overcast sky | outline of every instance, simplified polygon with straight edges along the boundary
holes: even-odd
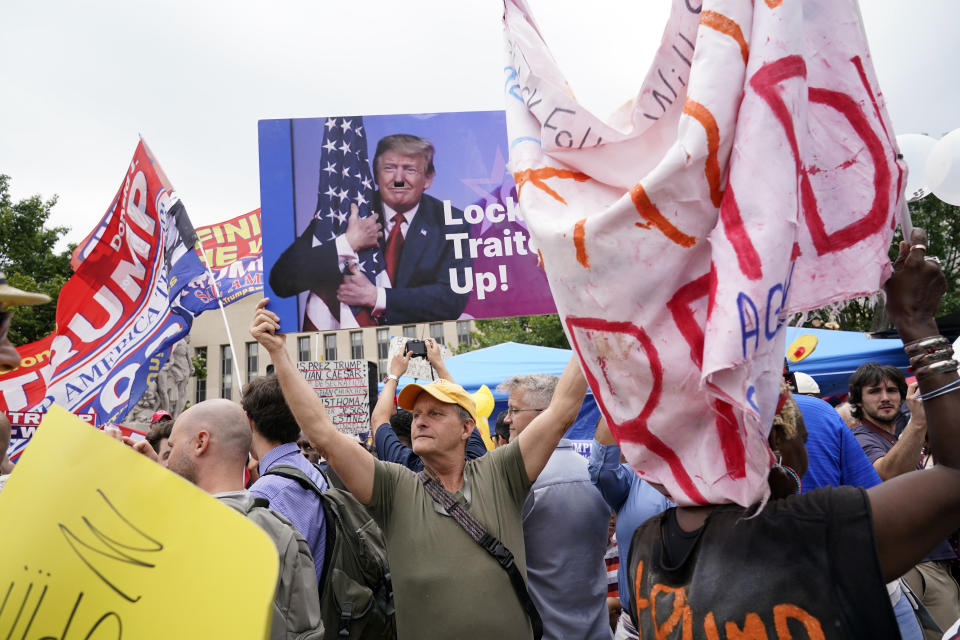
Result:
[[[100,218],[117,190],[141,133],[199,226],[225,220],[259,207],[257,120],[267,118],[502,109],[503,63],[500,2],[496,0],[319,1],[279,0],[272,2],[231,1],[115,0],[67,1],[3,0],[0,10],[0,173],[11,175],[13,198],[59,195],[51,223],[72,227],[68,240],[80,241]],[[877,74],[897,133],[928,133],[936,138],[960,125],[960,84],[955,66],[960,57],[960,39],[955,35],[960,6],[955,0],[922,0],[908,4],[891,0],[864,0],[862,11]],[[546,38],[582,103],[604,115],[635,93],[659,41],[667,13],[668,1],[530,0]]]

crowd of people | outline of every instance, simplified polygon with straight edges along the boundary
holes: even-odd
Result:
[[[598,422],[588,461],[563,437],[577,416],[588,387],[575,357],[559,377],[542,374],[509,377],[499,386],[509,403],[492,428],[495,448],[488,450],[477,428],[477,409],[471,396],[450,376],[435,342],[427,340],[427,358],[439,376],[433,383],[398,386],[412,354],[394,356],[371,418],[373,452],[339,430],[289,355],[279,318],[260,301],[249,331],[270,356],[275,371],[247,383],[240,405],[221,398],[198,403],[176,418],[157,411],[146,440],[127,444],[249,518],[274,540],[280,560],[270,638],[708,638],[950,638],[960,617],[956,533],[960,523],[960,382],[950,342],[938,335],[933,317],[946,286],[938,264],[925,258],[924,234],[916,230],[911,243],[903,243],[886,288],[887,309],[903,340],[916,381],[908,385],[901,370],[866,362],[851,376],[849,401],[852,427],[806,381],[792,390],[785,380],[768,441],[775,463],[769,474],[770,500],[746,508],[734,505],[675,506],[658,486],[645,481],[625,462],[604,418]],[[17,356],[6,337],[12,305],[43,301],[0,283],[0,367],[16,368]],[[358,543],[382,552],[386,570],[374,578],[344,563],[345,548]],[[370,587],[345,604],[347,588],[337,583],[346,572],[356,585],[368,579]],[[344,525],[342,513],[360,514],[361,530]],[[328,497],[335,494],[343,511],[332,510]],[[0,475],[11,471],[5,458],[0,460]]]

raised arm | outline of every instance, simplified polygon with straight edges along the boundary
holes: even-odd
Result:
[[[560,440],[576,419],[587,389],[587,385],[577,360],[577,356],[573,354],[560,378],[550,403],[518,436],[519,445],[529,480],[533,483],[546,464]]]
[[[446,367],[440,347],[434,338],[426,338],[424,341],[427,352],[427,360],[432,367],[438,378],[440,378],[455,382],[452,376]]]
[[[931,469],[903,474],[868,490],[879,556],[885,580],[893,580],[905,572],[960,525],[960,387],[946,386],[959,381],[954,365],[936,365],[936,371],[917,370],[919,386],[923,395],[932,396],[940,389],[947,388],[946,392],[923,401],[929,438],[937,464]],[[910,243],[901,242],[893,274],[885,285],[888,312],[905,344],[939,335],[934,316],[946,288],[946,280],[936,262],[925,259],[926,233],[915,228]]]
[[[881,479],[885,481],[917,469],[926,434],[926,423],[922,400],[918,399],[919,394],[918,383],[914,382],[909,386],[906,399],[911,411],[911,417],[896,443],[887,453],[874,461],[873,465]]]
[[[372,432],[374,436],[379,427],[389,422],[395,411],[395,402],[398,380],[406,372],[411,355],[410,353],[398,353],[392,358],[388,368],[388,375],[371,416]]]
[[[276,333],[280,328],[278,316],[264,307],[269,300],[265,298],[257,305],[249,332],[270,355],[285,399],[301,429],[313,445],[322,450],[329,463],[346,486],[361,503],[367,504],[372,496],[374,476],[374,458],[351,437],[340,433],[329,419],[322,401],[296,368],[285,347],[286,335]]]

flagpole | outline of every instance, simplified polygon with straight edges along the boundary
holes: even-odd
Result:
[[[226,333],[232,356],[234,368],[238,383],[242,389],[243,385],[233,340],[223,304],[221,299],[216,277],[212,271],[207,258],[203,245],[203,241],[198,238],[198,243],[200,246],[200,251],[206,271],[210,278],[217,301],[223,320]]]

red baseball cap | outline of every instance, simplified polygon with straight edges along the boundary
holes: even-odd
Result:
[[[159,410],[154,412],[151,418],[151,423],[156,422],[164,418],[172,419],[172,415],[168,412],[164,410]]]

